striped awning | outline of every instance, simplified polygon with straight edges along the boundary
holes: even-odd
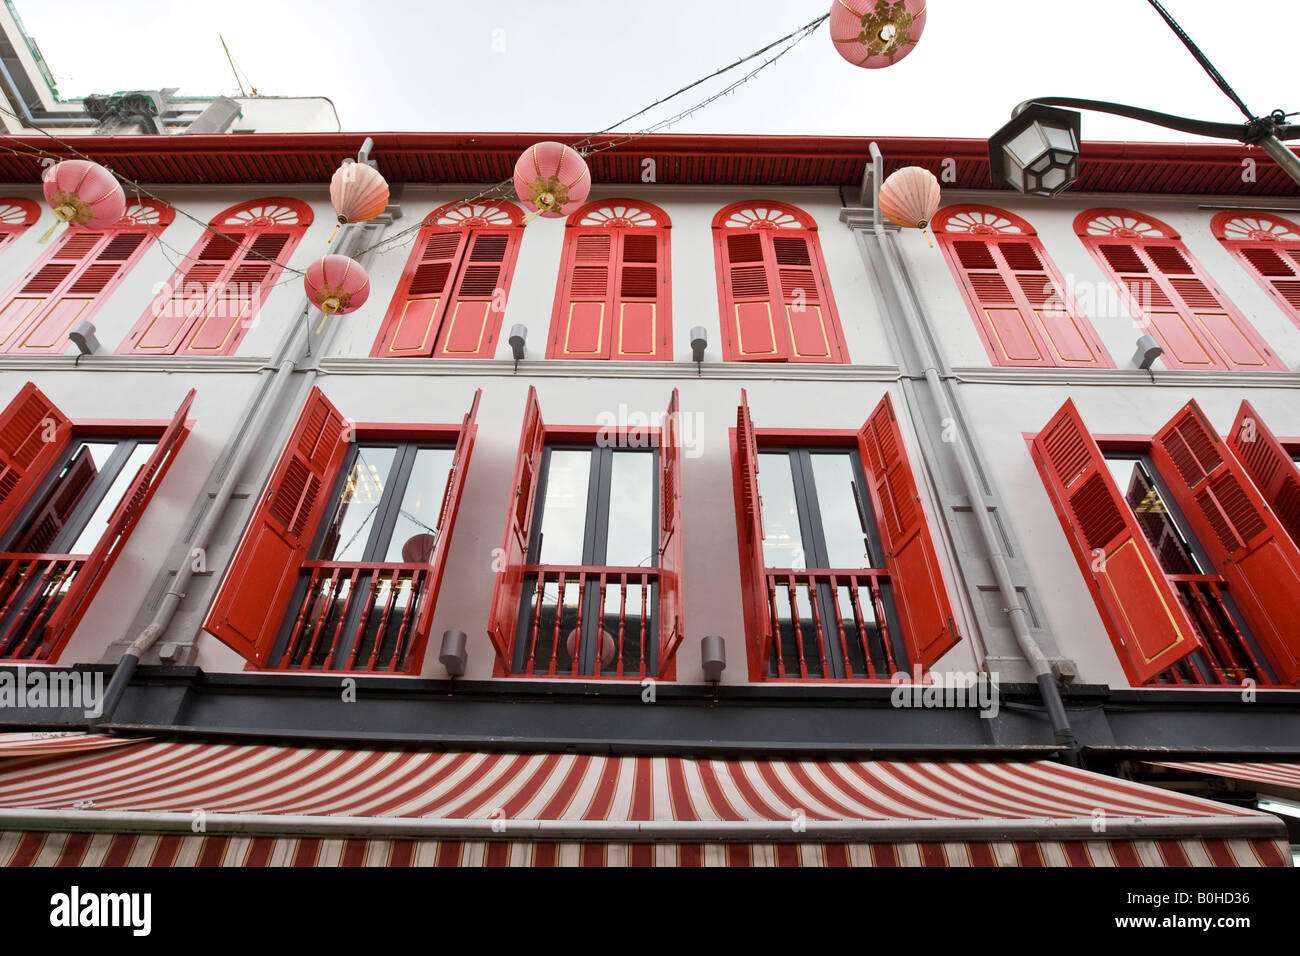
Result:
[[[150,741],[114,750],[22,757],[0,762],[0,864],[15,865],[892,865],[1269,866],[1290,864],[1283,826],[1272,816],[1042,761],[830,761],[716,760],[661,757],[304,748],[246,744]]]
[[[131,738],[74,732],[16,732],[12,733],[0,733],[0,758],[69,753],[127,746],[144,742],[147,738]]]
[[[1260,792],[1300,798],[1300,763],[1276,762],[1235,762],[1219,761],[1197,762],[1162,762],[1151,762],[1151,765],[1192,773],[1216,776],[1253,783]]]

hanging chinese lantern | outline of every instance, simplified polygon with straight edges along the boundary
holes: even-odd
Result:
[[[389,187],[383,176],[370,165],[345,159],[333,175],[330,186],[330,196],[339,224],[366,222],[383,213],[389,202]],[[335,237],[331,234],[330,241]]]
[[[830,35],[837,50],[844,59],[856,66],[871,69],[887,67],[907,56],[916,45],[924,29],[926,13],[926,0],[835,0],[830,13]]]
[[[370,290],[370,284],[366,272],[359,264],[349,257],[333,254],[318,259],[307,268],[304,279],[304,283],[309,301],[327,315],[342,315],[355,311],[367,300]]]
[[[102,229],[111,226],[124,216],[126,208],[125,196],[121,185],[111,172],[101,165],[85,160],[65,160],[47,167],[43,175],[43,189],[46,200],[54,211],[56,222],[40,241],[47,242],[59,223],[73,224],[92,229]]]
[[[600,643],[600,663],[601,669],[607,668],[614,662],[616,655],[616,644],[612,635],[607,631],[602,629]],[[566,650],[571,660],[576,656],[579,633],[578,629],[574,628],[569,633],[566,640]]]
[[[521,155],[514,168],[514,187],[519,200],[530,211],[526,221],[539,215],[548,218],[559,218],[567,215],[579,207],[587,198],[591,184],[589,169],[583,157],[573,149],[562,144],[548,141],[536,144]]]
[[[939,207],[941,199],[940,185],[934,175],[922,167],[911,166],[899,169],[886,177],[879,190],[878,201],[880,212],[892,222],[902,227],[925,230]]]

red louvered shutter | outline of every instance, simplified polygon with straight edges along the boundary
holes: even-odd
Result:
[[[1249,211],[1223,211],[1212,219],[1212,230],[1224,247],[1234,254],[1247,270],[1270,295],[1292,322],[1300,327],[1300,224],[1272,213]]]
[[[767,590],[766,569],[763,551],[764,530],[762,516],[762,504],[758,480],[759,465],[756,435],[747,400],[747,391],[742,389],[734,438],[733,467],[736,484],[736,505],[742,555],[741,578],[746,600],[746,622],[754,639],[746,643],[752,653],[750,670],[752,675],[765,675],[770,656],[773,631]]]
[[[1116,484],[1102,454],[1082,420],[1072,400],[1068,400],[1032,442],[1033,457],[1124,668],[1134,685],[1145,683],[1201,647],[1199,637],[1132,512]]]
[[[498,673],[508,673],[511,668],[514,633],[522,592],[523,568],[528,552],[539,475],[545,439],[545,429],[535,388],[529,387],[501,553],[497,555],[495,565],[497,573],[487,631],[498,658]]]
[[[9,352],[62,352],[70,346],[67,332],[80,322],[88,320],[143,253],[153,239],[149,230],[123,228],[100,232],[74,228],[64,233],[59,242],[6,297],[0,311],[0,349]]]
[[[911,664],[928,668],[960,641],[934,541],[928,528],[914,476],[907,460],[901,433],[890,398],[886,395],[865,423],[858,436],[860,453],[869,473],[872,497],[887,555],[887,563]]]
[[[668,287],[670,270],[668,230],[634,228],[621,231],[617,238],[618,272],[616,277],[612,312],[614,357],[629,360],[671,360],[671,298]]]
[[[1228,582],[1228,590],[1257,640],[1267,649],[1280,678],[1290,684],[1300,679],[1300,550],[1270,508],[1244,468],[1209,424],[1196,402],[1191,401],[1152,439],[1152,459],[1220,575]]]
[[[768,253],[760,232],[729,232],[719,231],[717,239],[725,337],[734,344],[735,354],[727,357],[742,361],[785,361],[789,359],[788,345],[780,322],[781,302],[777,300],[768,266]]]
[[[6,531],[20,509],[67,447],[72,431],[71,421],[32,383],[28,381],[0,415],[0,536]]]
[[[581,231],[567,234],[562,278],[558,291],[548,358],[607,359],[611,356],[612,286],[618,263],[615,232]]]
[[[264,665],[286,612],[300,568],[321,517],[330,503],[328,497],[347,453],[346,420],[316,387],[312,389],[285,451],[275,467],[204,624],[205,629],[258,665]]]
[[[1229,443],[1236,456],[1246,469],[1260,492],[1296,544],[1300,545],[1300,471],[1295,462],[1248,401],[1243,401],[1229,436]]]
[[[454,282],[469,235],[463,231],[433,231],[425,237],[411,257],[384,320],[380,335],[372,352],[372,357],[399,357],[430,356],[434,348],[448,292]]]
[[[53,648],[51,655],[56,652],[71,635],[121,552],[147,504],[162,481],[189,431],[186,419],[196,392],[191,388],[148,458],[132,479],[80,573],[76,577],[46,625],[46,635],[40,646]]]
[[[469,234],[464,255],[436,335],[435,356],[455,358],[493,358],[496,350],[503,312],[521,230],[513,229],[495,231],[475,230]]]
[[[412,649],[411,660],[420,660],[431,629],[442,577],[451,543],[456,518],[477,431],[476,416],[481,394],[481,388],[475,392],[470,409],[464,417],[457,441],[437,522],[436,545],[430,560],[431,570],[417,619],[417,643]]]
[[[670,678],[674,671],[675,656],[685,636],[682,593],[684,571],[682,533],[680,410],[678,391],[675,387],[660,430],[659,459],[660,474],[659,585],[659,623],[658,676],[662,679]]]

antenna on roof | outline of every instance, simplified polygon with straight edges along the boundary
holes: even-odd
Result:
[[[249,87],[250,92],[246,92],[244,85],[240,76],[240,71],[237,67],[223,36],[219,33],[219,37],[226,54],[242,96],[258,96],[259,92],[250,82]]]

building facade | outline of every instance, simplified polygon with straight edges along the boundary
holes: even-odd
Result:
[[[537,135],[376,134],[370,157],[393,186],[393,205],[376,221],[334,229],[328,177],[365,137],[306,133],[183,141],[155,135],[61,137],[141,187],[122,222],[101,234],[73,228],[40,245],[39,156],[0,156],[5,235],[0,251],[0,489],[0,667],[20,681],[39,671],[107,681],[101,714],[63,705],[0,710],[9,729],[86,735],[15,742],[15,754],[68,781],[94,765],[103,781],[40,798],[16,769],[0,849],[29,863],[71,854],[80,798],[130,814],[117,833],[161,833],[154,812],[262,815],[166,850],[179,863],[239,852],[282,862],[316,836],[334,852],[459,861],[730,862],[1029,862],[1256,862],[1290,864],[1284,824],[1254,808],[1285,805],[1300,726],[1300,519],[1297,515],[1300,199],[1280,171],[1245,147],[1086,144],[1078,187],[1047,202],[990,189],[982,142],[933,140],[869,140],[657,135],[591,152],[592,198],[567,219],[530,221],[498,182]],[[220,803],[225,755],[291,781],[301,760],[362,762],[377,794],[428,778],[399,810],[369,807],[391,830],[366,842],[342,791],[320,797],[323,817],[276,826],[299,802]],[[909,164],[930,167],[944,184],[944,203],[927,234],[881,222],[872,195],[883,174]],[[326,251],[352,255],[369,271],[370,299],[355,313],[325,318],[306,301],[299,272]],[[172,760],[197,769],[210,789],[177,802],[129,797],[110,781]],[[83,355],[67,333],[87,320],[98,343]],[[147,852],[97,838],[103,860]],[[61,148],[29,135],[8,141],[47,153]]]

